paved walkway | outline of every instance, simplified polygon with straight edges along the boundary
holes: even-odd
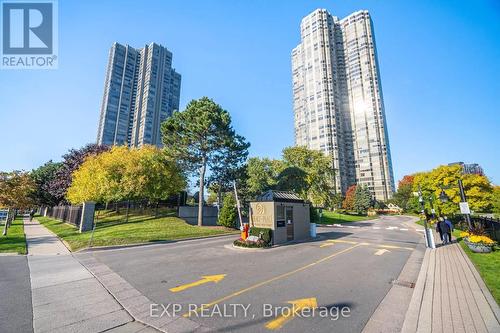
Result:
[[[402,333],[425,332],[439,333],[444,332],[483,332],[496,333],[500,332],[500,310],[498,306],[473,265],[458,243],[454,243],[446,246],[439,246],[434,250],[426,250],[422,266],[402,329]]]
[[[78,262],[59,239],[47,229],[35,220],[31,222],[25,219],[25,230],[28,249],[28,262],[30,271],[33,313],[33,324],[34,332],[89,332],[155,332],[157,331],[140,323],[134,322],[132,317],[128,313],[85,267]]]

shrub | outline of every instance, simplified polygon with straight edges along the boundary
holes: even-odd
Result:
[[[315,223],[319,221],[319,217],[318,210],[317,208],[310,205],[310,221],[311,223]]]
[[[267,244],[271,244],[272,238],[272,230],[267,228],[250,227],[249,234],[251,236],[255,236],[260,237],[261,232],[262,234],[262,240]]]
[[[236,201],[234,197],[231,193],[227,193],[224,197],[223,201],[223,205],[220,211],[218,222],[218,224],[226,227],[233,228],[237,228],[237,214]]]
[[[255,242],[251,242],[246,240],[240,239],[233,241],[233,243],[236,247],[237,246],[249,248],[262,248],[267,247],[270,245],[267,243],[263,240],[259,240]]]

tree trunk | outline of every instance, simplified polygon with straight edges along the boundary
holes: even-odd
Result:
[[[220,184],[221,183],[219,183],[217,195],[217,208],[218,212],[217,213],[219,219],[219,215],[222,202],[222,188]]]
[[[177,198],[177,207],[176,212],[177,210],[177,216],[178,216],[180,208],[181,198],[180,199],[181,193],[178,193]]]
[[[7,216],[7,220],[6,218],[3,232],[3,236],[6,236],[7,234],[8,222],[9,216]]]
[[[158,212],[159,202],[156,203],[155,212],[155,217],[158,217]]]
[[[7,217],[6,218],[3,232],[3,236],[7,236],[9,224],[9,222],[12,217],[11,213],[12,213],[10,209],[9,209],[7,213]]]
[[[126,222],[128,222],[129,214],[130,200],[127,200],[126,215]]]
[[[206,168],[206,157],[203,157],[202,161],[202,165],[200,169],[200,179],[199,184],[200,182],[199,193],[198,214],[198,226],[202,226],[203,224],[203,208],[204,188],[204,180]]]

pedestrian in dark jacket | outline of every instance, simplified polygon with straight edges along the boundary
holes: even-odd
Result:
[[[443,236],[442,231],[440,227],[441,223],[442,223],[441,218],[440,218],[436,224],[436,232],[438,232],[440,237],[440,240],[443,241]]]
[[[441,221],[440,222],[440,229],[442,233],[443,239],[443,240],[442,244],[444,245],[449,243],[450,239],[451,230],[448,224],[443,220]]]
[[[448,235],[448,239],[451,244],[452,241],[452,237],[453,225],[451,221],[447,218],[447,215],[446,217],[445,215],[444,220],[449,229]]]

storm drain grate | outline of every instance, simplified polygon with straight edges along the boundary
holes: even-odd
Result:
[[[414,288],[416,283],[407,281],[402,280],[393,280],[392,283],[393,285],[397,285],[409,288]]]

